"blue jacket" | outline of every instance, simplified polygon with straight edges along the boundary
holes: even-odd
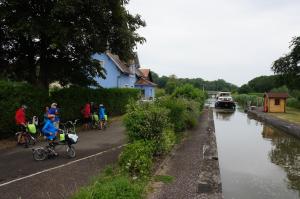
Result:
[[[104,119],[106,110],[105,109],[104,107],[100,107],[99,110],[99,117],[102,121]]]
[[[58,129],[56,128],[51,120],[47,120],[42,130],[42,131],[49,140],[53,140],[55,137],[55,133],[58,132]],[[50,133],[54,133],[52,135],[48,134]]]

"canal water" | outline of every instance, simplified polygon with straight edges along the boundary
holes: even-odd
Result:
[[[232,113],[225,112],[218,110],[214,110],[214,117],[217,140],[219,160],[221,173],[222,186],[225,199],[296,199],[300,198],[299,194],[300,186],[300,140],[250,118],[246,114],[239,110]]]

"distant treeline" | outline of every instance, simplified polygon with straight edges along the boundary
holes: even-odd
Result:
[[[202,89],[213,91],[230,91],[232,92],[237,91],[238,87],[236,85],[229,83],[222,79],[220,79],[213,81],[206,81],[201,78],[195,78],[191,79],[187,78],[178,78],[174,75],[168,76],[170,77],[164,76],[160,76],[154,72],[152,72],[152,76],[153,80],[158,86],[160,88],[161,88],[165,89],[167,93],[172,93],[177,86],[185,84],[190,84],[197,88]]]

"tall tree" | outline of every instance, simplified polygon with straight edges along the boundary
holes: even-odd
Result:
[[[282,57],[281,57],[273,63],[272,70],[276,73],[282,75],[285,82],[289,87],[289,88],[296,89],[300,89],[300,37],[295,37],[291,42],[290,48],[291,50],[288,54]]]
[[[126,60],[131,58],[137,43],[142,43],[146,40],[135,32],[139,28],[145,26],[145,22],[141,19],[140,15],[133,16],[127,11],[125,6],[129,3],[129,0],[25,0],[0,0],[0,73],[5,77],[16,80],[22,80],[48,88],[49,84],[54,81],[59,81],[63,86],[70,83],[78,85],[96,85],[94,78],[96,75],[105,76],[104,72],[99,62],[91,57],[96,53],[101,53],[109,50]]]

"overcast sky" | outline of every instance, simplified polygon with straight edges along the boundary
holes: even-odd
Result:
[[[273,74],[270,68],[273,61],[288,52],[289,43],[294,36],[300,36],[300,0],[130,0],[129,10],[134,14],[139,13],[147,23],[147,27],[139,30],[140,34],[147,38],[147,43],[138,47],[139,58],[143,67],[149,68],[161,75],[169,75],[174,74],[179,77],[187,77],[189,78],[200,77],[206,80],[213,80],[221,78],[232,83],[239,85],[246,83],[256,76]]]

